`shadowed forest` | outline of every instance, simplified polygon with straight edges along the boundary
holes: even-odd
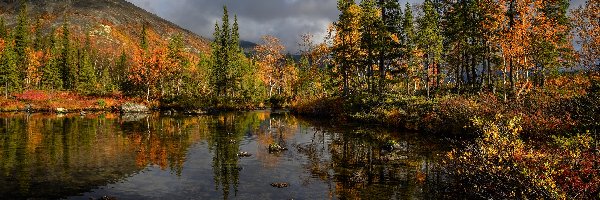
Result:
[[[53,111],[59,108],[74,110],[112,110],[125,102],[139,102],[157,110],[193,110],[212,111],[286,108],[299,115],[318,117],[331,117],[337,120],[380,124],[391,128],[412,130],[441,137],[458,138],[459,147],[446,155],[445,167],[458,179],[477,187],[465,187],[468,192],[482,198],[522,198],[589,199],[600,198],[600,154],[597,135],[600,120],[600,0],[588,0],[580,7],[569,11],[569,0],[490,0],[426,1],[417,5],[401,5],[397,0],[338,0],[339,18],[329,26],[327,35],[321,42],[310,34],[299,35],[300,50],[286,49],[278,38],[267,35],[249,52],[240,47],[240,31],[237,16],[231,15],[224,6],[222,19],[215,23],[214,33],[208,49],[192,51],[182,34],[172,34],[167,41],[147,22],[136,28],[137,35],[121,46],[107,49],[96,45],[99,32],[90,31],[84,35],[74,34],[69,18],[65,17],[60,27],[42,28],[45,17],[29,15],[28,3],[21,3],[14,19],[0,19],[0,109],[6,112],[29,110]]]

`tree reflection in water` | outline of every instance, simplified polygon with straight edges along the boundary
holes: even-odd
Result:
[[[384,129],[359,126],[344,126],[332,121],[299,119],[286,113],[248,112],[244,113],[228,113],[212,116],[162,117],[158,114],[129,116],[121,116],[110,113],[84,116],[74,115],[61,116],[38,114],[0,114],[0,195],[4,198],[63,198],[85,193],[96,198],[105,194],[128,195],[132,198],[162,198],[199,196],[212,199],[248,198],[283,199],[289,198],[380,199],[435,198],[444,197],[445,188],[450,181],[441,168],[440,157],[450,148],[418,134],[394,133]],[[290,150],[281,152],[268,152],[270,144],[277,144]],[[269,185],[274,182],[289,182],[289,188],[274,188]],[[395,144],[395,150],[389,152],[383,147],[391,141]],[[250,151],[251,157],[240,158],[237,154],[241,151]],[[115,186],[115,189],[96,187]]]
[[[444,191],[450,181],[443,171],[443,167],[440,162],[442,156],[448,149],[443,148],[436,143],[415,134],[395,134],[380,128],[366,128],[358,126],[340,127],[327,123],[313,121],[303,124],[299,126],[310,128],[306,132],[313,133],[312,139],[310,143],[298,145],[298,152],[306,156],[308,161],[303,165],[312,176],[305,179],[306,185],[313,178],[317,178],[328,183],[330,187],[330,193],[337,198],[346,199],[427,199],[450,195]],[[389,140],[397,143],[395,151],[388,151],[383,148]]]

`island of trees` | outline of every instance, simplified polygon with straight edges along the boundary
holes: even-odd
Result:
[[[104,108],[124,100],[142,102],[152,107],[167,109],[187,109],[238,110],[269,107],[287,107],[302,115],[334,116],[339,119],[373,122],[388,126],[438,134],[477,137],[467,150],[454,151],[448,155],[450,165],[461,167],[458,177],[475,180],[483,176],[489,187],[476,189],[484,195],[499,191],[496,195],[514,198],[530,196],[556,198],[599,198],[600,185],[599,154],[596,135],[599,125],[600,85],[598,71],[600,67],[600,1],[588,0],[580,8],[568,10],[569,0],[490,0],[426,1],[419,5],[402,5],[396,0],[338,0],[339,18],[328,29],[328,36],[320,43],[310,34],[301,35],[299,57],[291,56],[277,37],[264,36],[262,41],[250,54],[241,49],[237,16],[232,21],[225,7],[222,20],[216,23],[210,52],[195,54],[188,51],[180,35],[173,35],[168,43],[159,41],[151,27],[143,26],[135,49],[122,50],[120,55],[106,54],[93,46],[90,37],[78,38],[71,35],[68,18],[60,29],[44,34],[33,20],[29,19],[25,9],[21,9],[16,25],[9,29],[0,18],[0,87],[2,91],[2,111],[22,110],[31,102],[50,107],[63,107],[61,98],[75,98],[87,103],[79,105],[79,109]]]

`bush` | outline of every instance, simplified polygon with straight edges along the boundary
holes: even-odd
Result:
[[[484,120],[476,118],[472,121],[481,135],[475,144],[468,145],[464,150],[453,150],[448,156],[448,166],[462,182],[473,185],[473,187],[466,187],[469,193],[474,193],[483,198],[505,198],[512,199],[516,198],[533,199],[541,198],[550,199],[590,199],[597,198],[599,194],[600,176],[599,153],[597,147],[593,145],[594,139],[588,134],[579,135],[571,137],[555,137],[553,145],[545,145],[535,148],[533,144],[525,142],[521,136],[522,127],[520,118],[507,119],[499,115],[493,120]]]

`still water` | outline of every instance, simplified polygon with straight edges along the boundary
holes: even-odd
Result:
[[[302,119],[286,113],[272,113],[268,111],[251,112],[201,116],[163,116],[159,114],[123,116],[110,113],[85,115],[15,114],[0,114],[0,198],[5,199],[29,199],[33,198],[54,199],[98,199],[104,197],[119,199],[435,199],[447,197],[450,179],[444,172],[441,161],[449,148],[445,141],[411,133],[395,132],[376,126],[342,124],[323,119],[315,120]],[[269,152],[269,146],[273,144],[277,144],[288,149],[280,152]],[[392,143],[396,144],[393,150],[386,148]],[[239,155],[241,151],[252,155]]]

